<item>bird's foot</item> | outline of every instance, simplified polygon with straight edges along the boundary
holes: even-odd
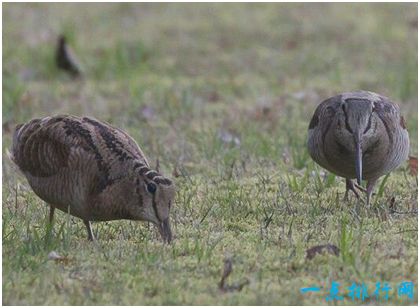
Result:
[[[352,182],[355,188],[356,188],[361,191],[361,192],[366,193],[367,191],[365,188],[360,185],[356,183]]]
[[[86,220],[83,221],[87,229],[88,236],[88,240],[93,242],[95,241],[95,237],[93,232],[92,229],[90,221]]]
[[[370,179],[372,180],[368,180],[367,185],[366,193],[367,195],[367,204],[369,207],[371,200],[372,196],[376,194],[373,193],[373,189],[376,183],[377,179]]]
[[[373,188],[376,182],[376,178],[375,180],[368,180],[367,186],[366,189],[358,184],[349,179],[346,179],[346,192],[344,198],[345,201],[348,201],[348,195],[349,191],[352,191],[355,195],[357,199],[360,199],[360,196],[357,190],[358,190],[366,194],[366,201],[367,205],[370,205],[371,199],[373,195],[375,195],[373,192]]]
[[[357,188],[362,191],[365,191],[363,187],[359,186],[359,185],[354,183],[352,180],[348,179],[346,179],[346,191],[344,196],[344,200],[347,201],[348,201],[348,195],[349,191],[352,191],[355,195],[357,199],[361,199],[360,198],[358,191],[355,189]]]

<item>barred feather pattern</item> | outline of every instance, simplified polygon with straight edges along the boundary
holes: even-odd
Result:
[[[358,120],[364,116],[369,117],[369,123],[362,140],[363,158],[363,179],[374,180],[396,168],[408,158],[409,148],[409,138],[404,119],[401,115],[398,105],[392,102],[388,98],[372,92],[360,91],[345,93],[330,98],[321,103],[316,110],[310,122],[308,132],[308,149],[311,156],[318,164],[330,171],[342,177],[349,179],[355,178],[354,148],[352,149],[354,141],[346,131],[348,116],[343,110],[343,105],[357,101],[353,106],[372,106],[371,109],[352,110]],[[370,114],[364,115],[362,110],[371,110]]]
[[[79,117],[68,115],[60,115],[39,119],[34,119],[24,124],[18,125],[14,133],[11,151],[11,158],[24,174],[35,193],[49,204],[65,212],[85,220],[103,220],[124,219],[145,220],[157,222],[169,215],[169,209],[163,208],[173,203],[174,186],[171,180],[151,169],[145,155],[134,140],[124,131],[108,124],[90,117]],[[152,196],[144,187],[149,183],[153,183],[159,187],[158,194]]]

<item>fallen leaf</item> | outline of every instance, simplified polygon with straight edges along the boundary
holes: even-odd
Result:
[[[326,252],[327,253],[332,254],[338,256],[340,252],[339,248],[334,245],[330,244],[325,244],[327,245],[320,245],[312,247],[306,251],[307,255],[306,254],[306,259],[310,260],[314,258],[316,254],[322,254]]]
[[[413,156],[409,156],[409,166],[410,174],[414,176],[417,176],[418,172],[418,158]]]

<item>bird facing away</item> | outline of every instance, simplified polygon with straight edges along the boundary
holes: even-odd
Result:
[[[369,204],[373,188],[379,177],[392,171],[408,158],[409,146],[409,138],[404,119],[400,114],[399,107],[387,98],[373,92],[360,91],[344,93],[330,98],[322,102],[317,108],[309,124],[308,141],[307,145],[311,157],[324,168],[337,175],[346,179],[346,198],[350,189],[359,197],[352,179],[356,179],[359,186],[363,180],[367,180],[367,204]],[[364,191],[360,186],[356,187]]]
[[[56,63],[57,67],[69,73],[72,77],[76,78],[81,76],[82,74],[80,67],[80,64],[71,48],[68,46],[67,41],[64,35],[59,35],[58,40],[56,51]]]
[[[50,206],[50,223],[52,223],[55,208],[82,219],[86,225],[89,239],[94,239],[90,221],[105,221],[123,219],[148,221],[156,225],[164,241],[170,243],[172,236],[169,219],[170,209],[174,202],[175,188],[171,180],[150,169],[147,159],[135,141],[125,132],[108,124],[89,117],[78,117],[67,115],[62,115],[35,119],[27,123],[18,125],[14,133],[11,154],[11,158],[23,173],[36,194]]]

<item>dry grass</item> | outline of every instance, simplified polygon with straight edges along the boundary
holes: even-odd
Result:
[[[277,305],[326,304],[325,298],[332,280],[341,283],[341,296],[352,282],[367,283],[371,295],[377,281],[389,282],[392,288],[389,304],[411,303],[397,296],[397,285],[403,281],[413,281],[416,286],[413,304],[417,304],[417,178],[410,175],[405,164],[387,178],[370,209],[355,200],[343,202],[344,182],[325,172],[311,161],[305,147],[307,125],[316,106],[322,99],[339,92],[360,89],[371,90],[390,97],[400,105],[410,131],[411,155],[417,155],[417,4],[83,4],[32,4],[3,4],[3,154],[10,144],[13,125],[36,117],[59,113],[94,116],[127,130],[139,143],[151,161],[158,159],[165,174],[177,173],[177,196],[173,219],[176,237],[172,246],[162,246],[153,228],[141,223],[122,221],[93,224],[100,240],[95,244],[87,243],[83,223],[60,213],[51,240],[45,242],[47,209],[3,155],[3,304],[44,305],[79,304],[206,304]],[[54,67],[53,56],[56,35],[65,32],[84,65],[86,76],[82,81],[73,81]],[[328,242],[340,248],[340,256],[328,254],[306,260],[306,249]],[[249,280],[240,291],[224,292],[219,289],[225,258],[230,258],[233,269],[225,284],[231,286]],[[300,287],[323,286],[321,293],[301,294]],[[52,249],[64,258],[55,261],[46,258]],[[365,303],[378,304],[372,295]],[[343,304],[354,303],[346,295]]]

